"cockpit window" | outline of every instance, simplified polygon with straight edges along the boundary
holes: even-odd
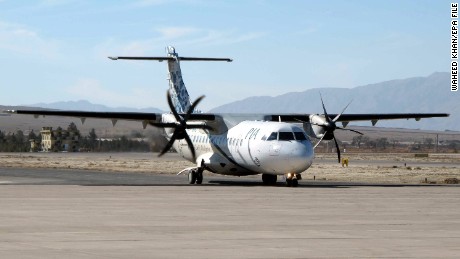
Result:
[[[292,132],[279,132],[279,141],[287,141],[294,140],[294,136]]]
[[[296,140],[302,141],[303,140],[307,140],[304,133],[302,132],[294,132],[294,133]]]
[[[268,138],[267,137],[267,141],[277,140],[278,136],[278,133],[276,132],[272,132]]]

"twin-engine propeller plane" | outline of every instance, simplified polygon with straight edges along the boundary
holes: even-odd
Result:
[[[54,116],[67,116],[81,118],[82,124],[86,118],[94,118],[111,119],[115,126],[116,120],[133,120],[142,122],[144,128],[148,125],[164,128],[166,137],[169,141],[160,154],[161,156],[173,148],[184,158],[196,164],[196,167],[186,168],[177,174],[187,173],[189,184],[201,184],[203,180],[203,171],[207,170],[213,173],[227,175],[240,176],[261,174],[263,183],[267,185],[276,185],[278,175],[285,175],[287,186],[297,186],[302,173],[311,166],[314,158],[314,148],[323,140],[334,140],[340,163],[340,150],[334,134],[334,130],[348,130],[361,134],[357,131],[345,128],[350,121],[359,121],[370,120],[374,126],[378,120],[395,119],[417,119],[435,117],[446,117],[450,115],[441,113],[387,114],[344,114],[345,109],[339,114],[328,114],[321,97],[323,114],[228,114],[198,113],[195,108],[205,96],[201,96],[192,103],[183,81],[180,66],[180,61],[223,61],[232,62],[227,58],[210,58],[180,57],[173,47],[167,47],[167,57],[108,57],[113,60],[148,60],[167,61],[169,86],[167,93],[167,102],[172,112],[163,114],[152,113],[114,112],[64,111],[24,110],[8,111],[9,113]],[[310,138],[320,139],[314,147]],[[344,127],[337,126],[336,122],[341,122]]]

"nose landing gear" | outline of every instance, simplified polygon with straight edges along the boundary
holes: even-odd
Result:
[[[286,186],[289,187],[297,187],[298,185],[298,180],[301,180],[301,175],[299,174],[289,173],[285,175],[286,181]]]

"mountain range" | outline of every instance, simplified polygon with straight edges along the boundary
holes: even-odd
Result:
[[[389,81],[350,88],[319,88],[311,89],[301,92],[293,92],[273,97],[267,96],[256,96],[233,102],[214,108],[209,112],[225,113],[323,113],[320,96],[321,92],[328,113],[340,113],[349,102],[353,100],[345,113],[450,113],[450,117],[446,118],[424,119],[418,122],[411,120],[380,121],[376,125],[386,127],[417,128],[435,130],[460,130],[460,92],[450,92],[450,74],[446,72],[437,72],[425,77],[418,77]],[[366,123],[350,123],[350,125],[370,125],[370,121]]]
[[[151,107],[139,109],[126,107],[109,107],[104,105],[98,104],[94,104],[88,101],[84,100],[77,101],[68,101],[48,103],[39,103],[27,105],[24,106],[45,108],[46,109],[72,110],[91,111],[95,111],[118,112],[136,112],[157,113],[162,113],[163,111],[159,109]]]
[[[394,127],[433,130],[460,130],[460,92],[450,92],[450,74],[446,72],[437,72],[425,77],[418,77],[388,81],[351,88],[319,88],[311,89],[301,92],[292,92],[273,97],[269,96],[255,96],[222,105],[211,110],[208,112],[224,113],[323,113],[320,96],[321,92],[328,113],[340,113],[345,106],[352,101],[345,113],[450,113],[450,117],[446,118],[423,119],[418,122],[411,120],[379,121],[376,126],[387,127]],[[114,108],[88,102],[84,100],[79,101],[31,104],[27,106],[51,109],[98,111],[154,112],[161,113],[161,109],[153,108],[138,109],[123,107]],[[361,123],[352,123],[349,125],[370,125],[370,121]]]

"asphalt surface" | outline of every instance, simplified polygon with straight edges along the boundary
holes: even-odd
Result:
[[[460,251],[460,190],[457,185],[436,186],[432,185],[381,185],[357,183],[341,183],[301,180],[299,188],[286,188],[280,179],[277,187],[263,186],[259,177],[246,177],[242,178],[205,175],[204,185],[188,185],[186,176],[158,174],[112,173],[81,170],[35,169],[0,168],[0,258],[7,258],[458,258]]]
[[[189,186],[186,174],[181,175],[167,174],[133,173],[106,172],[86,170],[58,169],[11,168],[4,168],[0,167],[0,185],[71,185],[94,186]],[[240,177],[216,175],[208,173],[204,175],[203,185],[236,186],[263,186],[260,176],[250,176]],[[404,186],[411,187],[416,187],[427,186],[427,184],[386,184],[374,183],[352,182],[344,182],[326,181],[318,180],[314,181],[310,179],[299,181],[299,187],[341,187],[365,186],[400,187]],[[276,187],[285,187],[284,178],[279,175]],[[449,185],[449,187],[460,187],[460,185]]]

